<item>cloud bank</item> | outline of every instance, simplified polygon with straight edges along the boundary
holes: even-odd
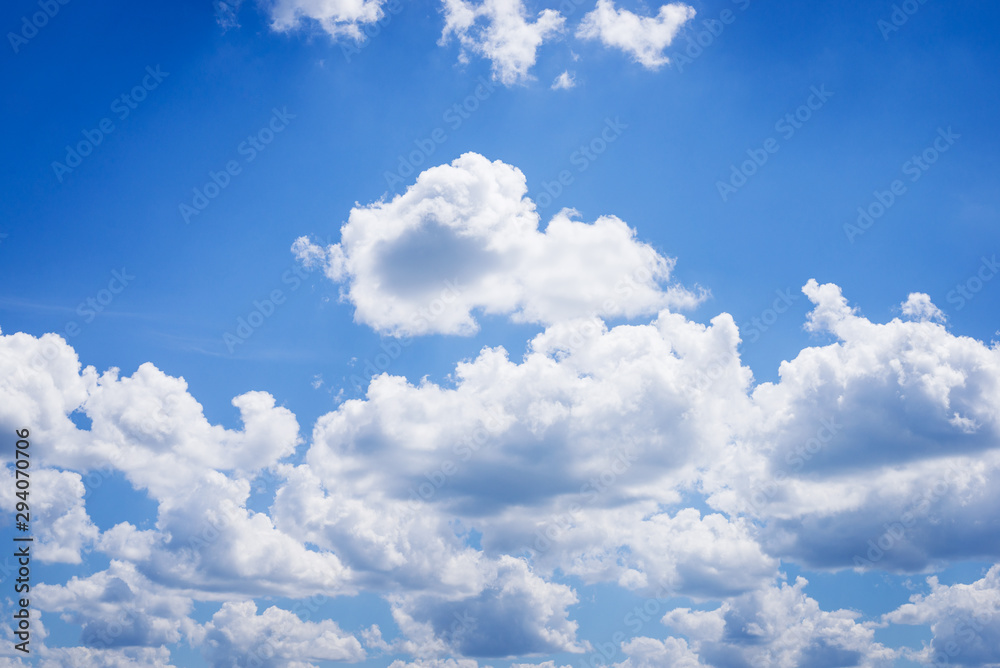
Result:
[[[471,666],[500,657],[535,657],[545,666],[545,654],[610,652],[617,666],[888,665],[904,654],[927,662],[942,651],[959,666],[997,663],[997,567],[976,582],[946,586],[931,578],[925,592],[875,621],[848,610],[826,610],[807,591],[807,579],[787,580],[782,565],[914,573],[964,560],[997,561],[1000,460],[1000,347],[951,333],[927,295],[909,294],[892,321],[877,324],[859,314],[837,285],[807,280],[802,290],[811,305],[803,326],[832,342],[802,349],[781,365],[778,381],[758,384],[740,356],[740,332],[729,313],[700,324],[676,311],[705,295],[671,282],[674,261],[641,241],[628,224],[610,215],[586,224],[564,209],[542,228],[519,169],[471,153],[421,174],[403,196],[353,209],[337,243],[323,248],[301,238],[293,252],[340,285],[359,322],[387,334],[470,334],[484,313],[540,325],[522,355],[486,344],[475,358],[458,362],[447,384],[383,374],[372,379],[363,396],[344,401],[308,426],[264,390],[233,398],[242,425],[231,429],[210,422],[185,381],[146,363],[129,374],[82,365],[75,350],[57,335],[0,334],[0,429],[32,428],[38,511],[45,519],[35,555],[41,562],[75,564],[93,554],[109,565],[63,582],[37,585],[38,628],[55,615],[81,629],[79,646],[40,648],[43,665],[170,665],[172,647],[195,647],[211,665],[311,665],[392,655],[396,666]],[[585,637],[576,618],[584,586],[616,587],[657,604],[657,623],[624,623],[606,639]],[[119,475],[158,509],[141,528],[123,520],[101,529],[90,519],[87,486],[107,475]],[[383,600],[396,630],[330,618],[302,602],[363,592]],[[874,638],[879,625],[925,625],[933,639],[923,648],[888,648]],[[273,497],[264,510],[248,503],[253,484],[262,480]],[[209,606],[210,621],[194,620],[196,606]],[[4,452],[4,477],[11,483],[11,454]]]

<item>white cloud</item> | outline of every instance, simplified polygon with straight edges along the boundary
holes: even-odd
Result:
[[[791,585],[784,583],[764,588],[727,601],[714,610],[704,611],[681,608],[667,612],[662,621],[676,631],[686,635],[692,648],[704,663],[715,666],[767,665],[776,668],[795,668],[799,666],[857,666],[863,668],[887,667],[893,664],[894,652],[874,641],[874,630],[855,621],[860,614],[849,610],[823,611],[815,600],[805,594],[806,580],[800,577]]]
[[[0,376],[0,417],[12,430],[32,424],[32,442],[48,444],[32,452],[39,481],[50,483],[32,489],[32,499],[45,523],[37,526],[40,559],[74,562],[94,543],[114,557],[135,560],[150,579],[182,588],[204,589],[206,598],[218,598],[225,593],[302,595],[351,591],[346,571],[335,555],[318,553],[275,529],[268,515],[247,510],[250,476],[292,453],[299,439],[297,419],[265,392],[250,392],[233,399],[245,426],[240,432],[210,424],[182,378],[169,377],[151,364],[143,364],[131,377],[121,378],[117,368],[98,376],[92,366],[82,370],[74,351],[60,337],[48,335],[38,338],[17,334],[0,337],[0,366],[11,373]],[[131,525],[120,525],[99,537],[87,515],[80,473],[121,471],[138,492],[145,491],[158,505],[156,531],[137,532]],[[78,430],[66,416],[75,410],[83,410],[92,422],[89,430]],[[45,472],[46,463],[78,471]]]
[[[473,596],[422,594],[391,597],[395,621],[408,636],[431,636],[441,641],[447,650],[460,655],[478,657],[497,657],[565,652],[582,652],[583,648],[576,639],[577,623],[568,619],[568,607],[578,602],[575,594],[568,586],[547,582],[531,572],[525,561],[504,555],[494,562],[482,562],[482,588]]]
[[[808,317],[807,328],[819,334],[831,334],[839,340],[827,346],[808,348],[780,367],[780,383],[763,383],[752,392],[758,426],[707,476],[706,487],[714,492],[710,504],[731,513],[748,512],[767,521],[763,533],[769,552],[824,568],[849,566],[918,570],[945,556],[979,558],[1000,554],[1000,537],[984,526],[997,526],[992,509],[999,501],[994,481],[1000,470],[1000,348],[950,334],[943,325],[928,321],[873,323],[855,313],[836,285],[808,282],[803,291],[816,306]],[[942,541],[937,527],[942,522],[949,523],[950,539]]]
[[[161,542],[162,536],[155,530],[140,531],[133,525],[127,522],[123,522],[102,533],[97,542],[97,548],[111,557],[135,562],[148,560],[151,556],[155,547]]]
[[[311,22],[315,22],[333,37],[347,36],[359,41],[365,38],[361,27],[378,21],[383,15],[383,0],[269,0],[265,5],[271,19],[271,25],[274,30],[283,32],[296,29]]]
[[[389,668],[479,668],[479,663],[472,659],[422,659],[412,662],[406,662],[401,660],[397,660],[390,664]]]
[[[551,323],[592,315],[611,317],[647,315],[668,307],[691,307],[705,297],[675,285],[664,287],[674,263],[635,239],[635,232],[615,216],[603,216],[590,224],[573,220],[575,211],[564,209],[551,220],[543,233],[532,201],[525,196],[528,187],[521,171],[500,161],[491,162],[476,153],[467,153],[449,164],[427,169],[405,193],[391,200],[353,209],[341,232],[341,242],[323,249],[301,238],[292,249],[305,264],[314,265],[324,256],[327,276],[346,285],[345,296],[356,308],[355,319],[387,334],[406,335],[434,333],[471,334],[479,328],[472,310],[509,315],[514,321]]]
[[[60,613],[64,620],[82,627],[81,641],[89,648],[105,649],[129,646],[156,646],[178,642],[184,633],[189,632],[194,623],[187,616],[192,608],[191,598],[150,582],[130,563],[113,560],[108,569],[85,578],[72,577],[66,585],[39,584],[34,589],[33,599],[41,610]]]
[[[613,0],[598,0],[596,8],[585,15],[576,32],[577,37],[583,39],[598,39],[607,47],[617,48],[631,55],[639,63],[649,69],[657,69],[670,61],[662,52],[671,43],[683,24],[695,17],[695,9],[679,2],[661,6],[655,17],[639,16],[625,9],[616,9]]]
[[[163,647],[152,648],[136,647],[106,649],[83,647],[72,647],[70,648],[51,648],[42,653],[41,668],[172,668],[169,649]]]
[[[34,466],[72,467],[75,462],[66,460],[66,455],[85,451],[87,435],[75,427],[69,416],[82,405],[97,380],[97,373],[93,367],[82,368],[76,353],[63,338],[55,334],[45,334],[37,338],[20,332],[7,335],[0,335],[0,426],[5,434],[13,434],[15,430],[30,426],[30,440],[52,444],[49,448],[35,450],[32,454]],[[0,453],[0,461],[7,462],[13,460],[11,449],[3,449]]]
[[[929,577],[927,581],[931,591],[927,594],[911,596],[910,602],[883,616],[884,620],[895,624],[916,625],[929,625],[933,636],[931,643],[918,652],[912,653],[909,658],[932,665],[987,666],[1000,665],[1000,565],[994,565],[983,578],[970,584],[941,585],[936,577]]]
[[[773,579],[777,568],[777,561],[763,553],[749,526],[739,520],[730,521],[721,514],[702,515],[694,508],[681,509],[672,516],[668,513],[656,513],[650,505],[607,511],[590,510],[570,517],[565,526],[558,521],[543,524],[542,530],[529,537],[531,546],[536,552],[534,561],[545,574],[559,569],[565,573],[579,576],[587,583],[616,582],[624,588],[638,591],[648,596],[681,594],[702,599],[719,599],[753,590]]]
[[[931,302],[929,295],[922,293],[911,293],[908,298],[901,306],[901,311],[903,315],[913,319],[922,321],[929,320],[940,322],[944,322],[946,318],[942,311]]]
[[[565,71],[558,75],[551,86],[552,90],[565,89],[569,89],[575,87],[576,84],[574,76],[569,71]]]
[[[621,649],[629,657],[623,662],[614,664],[614,668],[660,668],[666,666],[673,668],[706,668],[706,664],[701,663],[697,655],[691,651],[684,639],[669,637],[662,641],[646,637],[636,637],[622,644]]]
[[[233,28],[239,27],[238,15],[244,0],[213,0],[216,21],[224,31]]]
[[[330,620],[316,622],[300,620],[293,612],[272,606],[259,615],[253,600],[235,603],[225,603],[204,626],[204,636],[198,644],[202,645],[205,658],[213,668],[233,666],[259,666],[263,668],[294,666],[305,668],[313,661],[339,661],[353,662],[365,659],[365,652],[357,638],[341,630],[337,624]]]
[[[83,551],[90,547],[97,538],[99,531],[90,518],[85,507],[84,498],[86,491],[79,473],[42,468],[37,468],[29,472],[31,483],[29,502],[32,534],[35,541],[35,555],[40,561],[75,564],[81,563]],[[0,472],[0,484],[10,490],[15,490],[15,474],[5,467]],[[12,514],[15,510],[15,504],[21,500],[12,493],[0,500],[0,507]]]
[[[556,35],[562,30],[565,20],[557,11],[550,9],[541,10],[534,22],[530,22],[523,0],[483,0],[478,4],[464,0],[443,0],[445,23],[440,43],[445,44],[453,34],[458,40],[463,50],[461,60],[466,63],[469,52],[491,60],[494,77],[507,86],[531,79],[528,71],[535,64],[538,48],[548,39]]]
[[[232,403],[239,411],[245,428],[241,431],[228,430],[208,422],[199,403],[188,393],[185,379],[168,376],[151,364],[145,363],[131,377],[119,378],[118,368],[103,373],[83,406],[93,423],[91,431],[94,441],[92,460],[101,454],[107,463],[123,470],[134,486],[148,489],[153,498],[165,498],[192,481],[198,481],[206,470],[234,471],[246,475],[272,465],[292,452],[299,441],[297,421],[289,410],[276,406],[272,396],[264,392],[249,392],[233,399]]]

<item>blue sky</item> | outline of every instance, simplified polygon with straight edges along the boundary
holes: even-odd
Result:
[[[32,655],[4,643],[0,665],[365,666],[421,667],[591,666],[1000,665],[1000,579],[996,479],[1000,474],[1000,303],[996,119],[999,9],[973,2],[764,3],[757,0],[671,3],[507,0],[292,0],[155,4],[16,1],[1,9],[5,136],[0,197],[0,423],[12,446],[4,449],[4,536],[14,533],[13,430],[31,429],[35,535]],[[5,612],[17,602],[5,583]]]

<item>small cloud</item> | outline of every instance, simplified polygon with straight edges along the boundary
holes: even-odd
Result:
[[[564,89],[569,89],[575,87],[576,84],[574,76],[568,71],[563,71],[554,81],[551,87],[553,90]]]
[[[491,61],[493,78],[508,86],[532,80],[528,70],[536,63],[538,49],[543,43],[556,37],[564,29],[565,19],[557,10],[547,9],[540,12],[532,22],[523,0],[512,0],[505,2],[484,1],[478,4],[463,0],[444,0],[445,26],[438,44],[445,45],[454,35],[461,47],[460,62],[467,63],[471,54],[477,54]]]
[[[243,0],[217,0],[214,4],[216,22],[222,27],[224,31],[234,28],[239,28],[238,16]]]
[[[598,40],[610,48],[616,48],[631,55],[633,59],[647,69],[655,70],[670,61],[663,52],[671,43],[683,25],[695,16],[695,9],[682,3],[663,4],[655,16],[639,16],[625,9],[616,9],[613,0],[598,0],[596,8],[585,15],[576,32],[578,38],[586,40]]]
[[[935,305],[931,301],[929,295],[922,293],[910,293],[907,299],[901,306],[901,310],[903,315],[911,319],[921,321],[926,321],[930,320],[943,323],[946,319],[944,313]]]
[[[313,378],[311,384],[312,388],[318,390],[324,383],[324,381],[321,374],[316,374]]]

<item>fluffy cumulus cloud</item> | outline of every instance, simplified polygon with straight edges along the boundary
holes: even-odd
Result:
[[[529,69],[535,64],[538,49],[544,42],[560,33],[566,20],[557,10],[543,9],[532,21],[522,0],[482,0],[479,4],[466,0],[443,0],[445,23],[441,39],[442,45],[454,37],[462,47],[461,59],[466,62],[470,53],[490,59],[494,77],[506,85],[522,82],[530,78]]]
[[[272,29],[281,32],[286,32],[312,23],[319,26],[333,37],[347,36],[360,41],[364,36],[362,30],[365,25],[378,21],[383,15],[383,0],[266,0],[263,4],[270,16]],[[231,21],[232,9],[222,13],[220,20]]]
[[[411,637],[433,638],[443,643],[445,651],[459,655],[481,657],[499,657],[557,652],[580,652],[584,649],[576,639],[577,623],[568,619],[568,607],[578,602],[571,588],[564,585],[547,582],[531,572],[525,561],[508,556],[503,557],[482,565],[480,590],[471,596],[458,597],[454,595],[426,594],[402,596],[394,600],[393,612],[397,623]]]
[[[87,513],[84,502],[85,488],[80,473],[42,468],[30,472],[34,492],[30,501],[36,556],[40,561],[79,564],[84,550],[92,545],[98,537],[99,531]],[[11,490],[15,489],[15,473],[5,467],[0,473],[0,484]],[[0,500],[0,505],[6,512],[14,513],[19,498],[11,494]]]
[[[874,641],[874,629],[857,622],[858,613],[846,610],[823,611],[815,600],[805,594],[806,579],[798,578],[794,584],[781,583],[763,588],[730,600],[713,610],[674,609],[661,620],[674,630],[687,636],[692,649],[705,664],[712,666],[772,666],[776,668],[794,668],[798,666],[853,666],[866,667],[891,666],[895,653]],[[678,655],[685,665],[700,666],[684,644],[676,644],[664,649]],[[639,661],[657,650],[656,643],[640,645],[634,642],[630,653],[640,650]],[[632,663],[637,668],[645,663]]]
[[[673,263],[613,215],[586,224],[564,210],[543,228],[517,168],[469,153],[452,163],[424,171],[405,195],[352,210],[338,244],[322,247],[301,238],[293,248],[300,259],[338,281],[359,322],[394,335],[473,333],[483,313],[543,325],[521,351],[486,345],[440,383],[383,374],[372,378],[363,395],[339,404],[307,426],[266,391],[250,391],[232,399],[241,423],[231,428],[212,423],[184,381],[146,363],[128,374],[82,366],[73,348],[58,336],[0,335],[0,427],[9,431],[31,424],[35,453],[39,559],[74,564],[93,556],[109,566],[35,588],[37,610],[80,628],[79,646],[40,649],[41,665],[100,666],[169,665],[171,648],[189,645],[214,665],[306,665],[392,656],[395,667],[470,668],[500,656],[554,668],[546,653],[598,653],[621,668],[718,666],[889,665],[898,654],[931,663],[943,652],[954,665],[995,665],[1000,587],[996,567],[974,584],[939,585],[876,621],[847,610],[825,610],[806,593],[806,581],[783,582],[780,565],[918,572],[954,560],[1000,560],[1000,346],[954,335],[927,295],[911,294],[888,323],[865,319],[835,285],[809,281],[802,290],[813,305],[804,324],[819,340],[782,364],[777,381],[758,384],[740,358],[740,331],[727,313],[699,323],[677,312],[703,295],[670,283]],[[631,627],[609,646],[582,633],[576,614],[588,602],[581,587],[617,587],[654,603],[667,628]],[[294,606],[308,596],[339,597],[362,592],[377,595],[395,623],[388,638],[374,625],[353,636],[342,620],[300,615]],[[87,480],[117,474],[157,508],[150,522],[92,522]],[[926,647],[895,651],[874,640],[877,625],[927,625],[934,637]],[[266,504],[250,503],[251,489],[264,480]],[[208,602],[216,612],[209,622],[190,618]],[[258,605],[266,596],[299,599],[287,605]],[[4,450],[5,480],[10,483],[12,454]]]
[[[170,661],[170,651],[164,647],[153,648],[139,647],[112,649],[104,649],[84,647],[73,647],[71,648],[54,648],[43,651],[38,665],[42,668],[172,668],[176,665]]]
[[[41,584],[36,587],[35,602],[42,611],[59,613],[64,620],[82,627],[81,641],[85,647],[102,649],[132,646],[155,646],[178,642],[184,632],[190,632],[190,621],[187,617],[193,607],[191,598],[151,582],[137,571],[132,563],[113,560],[108,569],[86,578],[73,577],[64,585]]]
[[[914,319],[921,320],[934,320],[942,323],[946,319],[942,311],[932,303],[929,295],[922,293],[911,293],[908,298],[901,306],[901,311],[904,316]]]
[[[815,305],[806,328],[838,339],[827,346],[808,348],[780,367],[780,383],[763,383],[752,392],[758,410],[757,425],[707,483],[715,507],[767,519],[765,540],[772,551],[813,565],[907,570],[925,568],[935,560],[955,557],[994,558],[1000,551],[1000,522],[992,511],[1000,501],[995,484],[1000,464],[1000,347],[949,333],[943,325],[923,318],[876,324],[857,314],[836,285],[808,282],[803,291]]]
[[[595,9],[586,14],[577,29],[576,37],[588,40],[598,40],[607,47],[619,49],[632,56],[634,60],[649,69],[657,69],[670,61],[663,52],[671,43],[684,24],[695,16],[695,9],[679,2],[661,6],[656,16],[640,16],[626,9],[618,9],[612,0],[598,0]]]
[[[476,660],[468,659],[452,659],[423,659],[412,662],[397,660],[390,664],[389,668],[479,668],[479,664]]]
[[[391,200],[353,209],[341,232],[341,243],[322,248],[301,237],[292,249],[307,266],[324,265],[329,278],[344,284],[344,297],[354,305],[356,320],[388,334],[405,335],[434,333],[471,334],[479,329],[473,311],[510,316],[514,321],[550,323],[591,315],[631,317],[654,313],[663,308],[693,306],[704,296],[675,285],[667,285],[674,263],[637,239],[634,230],[615,216],[602,216],[592,223],[575,220],[575,212],[564,208],[539,231],[539,216],[527,194],[526,178],[518,168],[469,152],[450,164],[427,169],[405,193]]]
[[[237,603],[225,603],[203,628],[203,636],[199,639],[205,658],[213,668],[222,668],[228,666],[259,666],[263,668],[276,668],[280,666],[294,666],[302,668],[313,665],[313,661],[357,662],[365,658],[365,651],[355,637],[342,631],[331,619],[318,622],[303,621],[292,612],[273,606],[258,614],[253,600]]]
[[[983,578],[970,584],[941,585],[936,577],[928,577],[929,593],[914,595],[910,602],[884,616],[884,620],[895,624],[914,625],[929,625],[933,635],[931,643],[918,652],[908,652],[908,658],[933,666],[1000,666],[1000,565],[993,565]]]
[[[664,640],[659,640],[646,637],[636,637],[626,643],[622,643],[621,650],[629,657],[623,662],[614,664],[614,668],[659,668],[663,666],[670,666],[674,668],[707,668],[690,648],[684,639],[670,637]]]

